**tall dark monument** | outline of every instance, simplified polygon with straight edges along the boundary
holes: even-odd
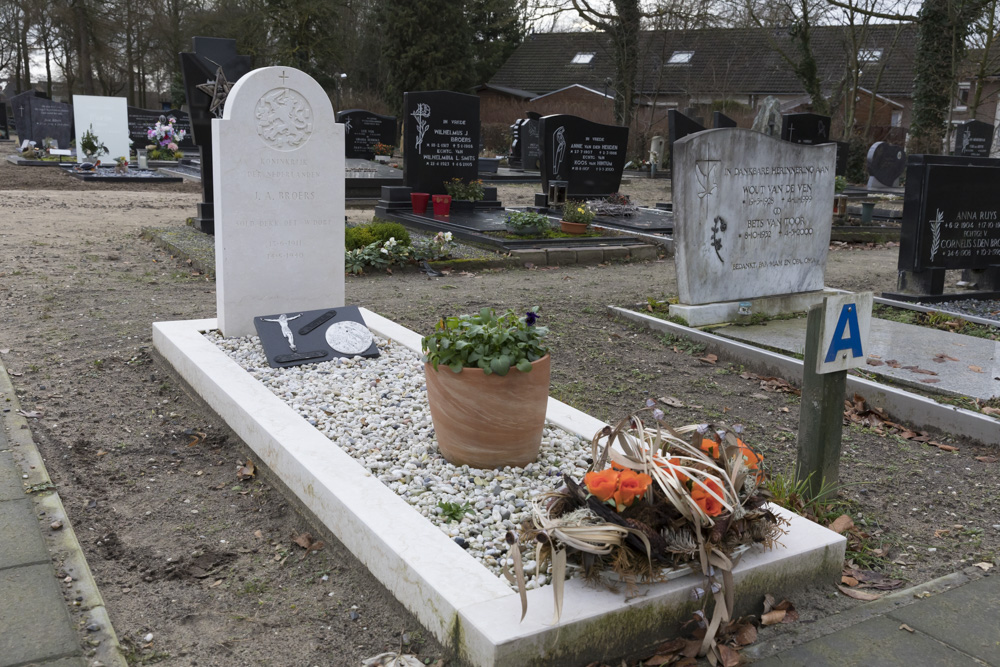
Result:
[[[232,39],[193,37],[193,53],[179,53],[194,142],[201,150],[200,168],[203,191],[203,202],[199,204],[198,216],[195,220],[197,228],[201,231],[210,234],[214,233],[212,142],[211,119],[222,117],[225,99],[230,87],[251,70],[251,57],[236,54],[236,41]]]

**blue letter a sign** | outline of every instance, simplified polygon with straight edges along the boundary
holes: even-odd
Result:
[[[871,312],[874,295],[870,292],[852,294],[848,293],[824,298],[821,334],[816,359],[806,362],[816,365],[816,373],[821,374],[840,371],[865,365],[868,352],[868,342],[871,326]]]
[[[841,350],[850,350],[853,358],[860,357],[864,355],[856,305],[853,303],[843,304],[834,332],[832,340],[824,360],[827,363],[834,361]],[[849,335],[845,337],[845,332],[849,328]]]

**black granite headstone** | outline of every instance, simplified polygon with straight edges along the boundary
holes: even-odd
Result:
[[[0,100],[0,139],[5,140],[10,140],[9,132],[7,108],[7,104],[5,100]]]
[[[45,138],[52,138],[60,149],[68,148],[74,138],[72,106],[66,104],[52,101],[43,97],[35,91],[30,90],[10,98],[18,140],[21,144],[26,140],[35,141],[40,148]]]
[[[815,145],[829,142],[831,118],[827,116],[810,113],[796,113],[782,115],[781,139],[793,143]]]
[[[507,158],[509,167],[513,169],[521,169],[521,142],[520,144],[521,125],[524,119],[517,119],[509,127],[511,134],[511,143],[509,149]]]
[[[600,124],[571,115],[552,115],[541,118],[539,129],[541,144],[541,170],[543,192],[549,192],[549,181],[561,181],[567,183],[567,196],[572,199],[581,199],[605,197],[618,192],[625,163],[629,131],[627,127]]]
[[[676,110],[668,110],[668,139],[671,149],[673,144],[678,140],[691,134],[705,130],[705,127],[691,118]]]
[[[185,137],[177,145],[182,150],[196,148],[188,114],[179,110],[171,110],[159,111],[127,106],[127,119],[129,136],[133,143],[132,149],[142,149],[151,142],[148,137],[148,130],[154,127],[162,116],[165,121],[172,117],[176,119],[174,126],[177,131],[185,131]]]
[[[480,140],[480,101],[478,96],[444,91],[404,92],[404,182],[416,192],[435,194],[445,194],[444,183],[455,178],[468,181],[478,179],[478,148]]]
[[[847,172],[850,146],[849,142],[835,141],[837,148],[835,174],[838,176],[846,176]]]
[[[738,126],[737,122],[720,111],[715,111],[713,114],[713,129],[728,128],[734,128]]]
[[[193,140],[200,150],[201,181],[204,201],[200,203],[196,225],[199,230],[210,234],[214,234],[214,192],[213,181],[211,119],[215,117],[221,117],[222,107],[217,108],[217,115],[212,112],[213,96],[197,86],[215,82],[217,70],[221,66],[228,84],[234,84],[251,69],[251,60],[249,56],[236,55],[236,40],[219,38],[193,37],[193,53],[183,53],[179,54],[189,112]]]
[[[271,368],[288,367],[331,360],[340,357],[351,358],[355,356],[370,358],[379,356],[379,350],[357,306],[343,306],[334,308],[259,316],[254,318],[254,325]]]
[[[972,120],[961,124],[955,128],[955,143],[954,152],[956,156],[977,157],[989,157],[993,139],[994,128],[991,124],[977,120]]]
[[[876,142],[870,147],[867,157],[867,167],[870,178],[868,187],[893,187],[897,181],[902,175],[907,166],[905,150],[901,147],[893,145],[886,142]]]
[[[530,117],[523,120],[521,127],[521,146],[520,151],[522,169],[527,170],[536,171],[541,169],[541,148],[539,132],[539,117]]]
[[[337,112],[336,117],[337,122],[345,125],[345,158],[373,159],[375,154],[375,144],[380,143],[391,146],[395,146],[397,139],[397,120],[395,116],[387,116],[360,109],[353,109]]]
[[[906,169],[906,182],[898,264],[898,294],[887,295],[892,298],[938,301],[949,297],[944,295],[945,271],[951,269],[975,271],[981,273],[980,288],[986,290],[980,298],[995,298],[1000,289],[1000,196],[996,184],[1000,178],[1000,159],[930,155],[910,155]],[[964,292],[951,298],[975,298],[973,294]]]

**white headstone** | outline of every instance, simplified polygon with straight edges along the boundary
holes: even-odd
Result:
[[[97,157],[107,164],[113,163],[115,158],[123,156],[127,158],[130,153],[126,98],[101,96],[73,95],[73,110],[78,162],[85,162],[89,160],[80,148],[83,134],[90,129],[98,140],[107,147],[107,153]]]
[[[747,129],[712,129],[685,137],[674,144],[673,187],[673,207],[675,224],[675,260],[680,304],[703,304],[796,293],[822,289],[832,223],[836,150],[835,144],[813,146],[788,143]]]
[[[344,306],[344,224],[344,126],[336,123],[329,97],[314,79],[294,68],[270,67],[252,71],[238,80],[227,97],[223,118],[212,120],[217,303],[219,328],[226,337],[254,335],[253,317]]]

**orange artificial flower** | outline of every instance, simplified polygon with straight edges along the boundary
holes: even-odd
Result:
[[[691,492],[691,497],[702,510],[709,516],[717,516],[723,512],[723,506],[717,498],[710,494],[708,490],[714,491],[719,498],[723,497],[722,489],[716,481],[712,479],[706,479],[702,481],[707,490],[695,482]]]
[[[712,439],[708,438],[704,438],[700,445],[701,450],[707,452],[712,458],[719,459],[719,443]]]
[[[736,440],[739,446],[747,466],[751,470],[759,470],[759,465],[762,461],[762,457],[755,452],[748,446],[740,440]]]
[[[606,469],[600,472],[588,472],[584,478],[584,483],[590,493],[602,502],[606,501],[612,497],[617,489],[620,473],[612,469]]]
[[[614,494],[614,498],[618,511],[622,511],[626,507],[630,506],[635,499],[645,493],[652,480],[650,476],[644,473],[637,473],[631,469],[623,470],[620,474],[618,488]]]
[[[666,467],[661,465],[660,467],[676,477],[681,484],[687,484],[689,478],[683,473],[678,470]],[[676,466],[682,465],[682,460],[672,457],[668,459],[668,460],[671,465]]]

